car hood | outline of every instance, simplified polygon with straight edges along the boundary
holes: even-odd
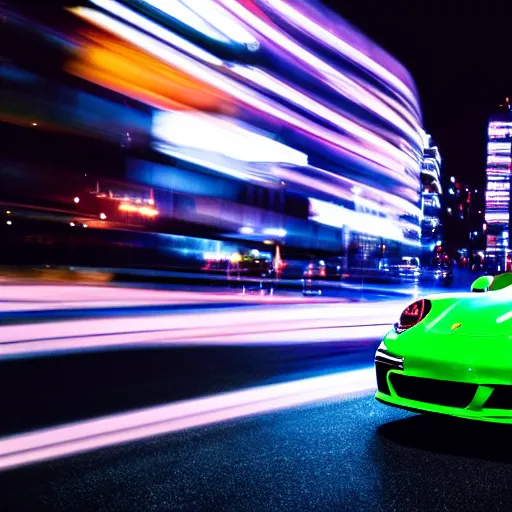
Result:
[[[433,295],[427,297],[432,303],[432,309],[425,319],[424,327],[426,332],[442,334],[451,334],[474,336],[512,336],[512,288],[505,289],[493,292]]]

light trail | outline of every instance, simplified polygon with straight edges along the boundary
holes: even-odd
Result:
[[[285,303],[269,302],[273,307],[254,307],[250,301],[237,303],[237,309],[225,307],[224,297],[217,306],[210,296],[203,304],[210,304],[210,308],[201,310],[185,308],[178,312],[161,313],[157,315],[126,316],[122,311],[112,309],[112,315],[92,319],[86,315],[80,319],[40,323],[22,323],[0,326],[0,359],[19,358],[63,353],[139,347],[202,345],[206,346],[249,345],[280,345],[299,341],[307,343],[337,340],[375,338],[381,337],[409,301],[408,299],[382,303],[327,303],[297,302]],[[139,296],[146,299],[146,305],[158,305],[152,298],[153,292],[147,294],[143,292]],[[58,305],[59,310],[73,312],[75,304]],[[184,292],[170,296],[186,298],[200,295]],[[72,290],[72,296],[79,297],[79,290]],[[94,307],[95,302],[89,302],[88,307]],[[119,294],[120,289],[109,289]],[[167,291],[161,295],[166,298]]]
[[[166,331],[170,340],[186,336],[211,335],[237,334],[243,328],[251,328],[269,331],[275,331],[303,327],[338,327],[368,324],[386,324],[396,317],[410,300],[385,305],[347,304],[325,304],[318,306],[308,306],[296,305],[259,309],[241,307],[235,311],[230,309],[210,310],[179,315],[168,315],[98,319],[92,322],[88,319],[44,324],[44,328],[39,324],[10,325],[0,327],[0,354],[6,344],[31,340],[49,341],[53,339],[80,338],[103,335],[156,334]]]
[[[266,332],[235,334],[225,335],[217,340],[213,340],[215,345],[224,346],[231,346],[235,345],[246,346],[279,345],[277,346],[306,344],[317,343],[327,343],[334,342],[341,347],[345,343],[368,341],[372,343],[378,339],[382,339],[387,332],[391,329],[391,324],[389,323],[354,326],[330,327],[321,327],[293,329],[276,332]],[[202,340],[199,338],[192,341],[193,344],[212,345],[212,340],[207,339]]]
[[[291,329],[289,324],[268,327],[261,321],[234,331],[229,327],[217,329],[207,328],[191,329],[177,332],[172,330],[157,332],[117,333],[109,335],[97,335],[82,337],[39,339],[5,343],[0,342],[0,360],[48,355],[53,356],[58,354],[75,353],[113,349],[146,348],[172,346],[182,347],[193,346],[279,346],[293,344],[295,345],[337,341],[341,346],[346,340],[353,341],[382,338],[391,328],[390,322],[366,325],[332,326],[308,326],[307,322],[295,322]]]
[[[385,103],[356,83],[352,81],[336,69],[300,45],[280,31],[270,25],[234,0],[218,0],[222,5],[249,26],[261,34],[268,40],[282,48],[295,58],[301,60],[304,66],[322,74],[324,81],[342,95],[361,105],[383,118],[391,122],[414,140],[417,136],[411,126],[404,122],[402,118]]]
[[[367,68],[393,87],[397,89],[410,103],[414,108],[415,113],[419,111],[419,105],[414,93],[402,80],[358,48],[353,46],[343,39],[337,34],[320,25],[300,11],[281,0],[262,0],[268,7],[279,13],[284,17],[289,19],[311,34],[321,43],[334,49],[358,65]],[[417,119],[408,117],[408,119],[415,128],[420,128]],[[405,116],[405,112],[401,113]]]
[[[219,59],[212,54],[172,32],[129,9],[128,9],[121,4],[113,0],[90,0],[96,5],[123,19],[128,22],[138,26],[147,32],[202,61],[217,66],[223,65],[223,61]]]
[[[407,155],[400,153],[395,146],[377,138],[375,142],[386,147],[382,151],[372,145],[371,141],[366,140],[362,143],[357,143],[350,138],[310,122],[272,101],[206,66],[162,43],[156,39],[117,21],[113,18],[88,8],[78,7],[69,10],[78,16],[132,43],[145,51],[198,80],[231,95],[249,106],[260,110],[270,115],[325,141],[336,144],[340,150],[345,150],[359,157],[365,158],[382,166],[382,173],[388,173],[395,179],[403,178],[407,182],[404,176],[396,171],[397,167],[402,168],[404,160],[410,159]],[[373,141],[374,135],[370,134]],[[414,168],[415,163],[411,162]]]
[[[204,291],[190,292],[167,290],[143,290],[117,287],[97,286],[75,286],[41,285],[36,287],[11,285],[2,289],[2,303],[0,303],[0,313],[23,311],[76,309],[76,310],[120,308],[124,307],[209,304],[242,303],[280,304],[323,303],[342,303],[344,299],[323,297],[315,298],[305,297],[296,293],[292,296],[245,294],[239,290],[231,292],[218,292]],[[118,300],[121,294],[124,300]]]
[[[0,440],[0,470],[6,470],[21,466],[72,455],[164,434],[240,418],[331,399],[346,399],[353,396],[372,393],[376,386],[373,367],[336,374],[253,388],[165,405],[76,423],[8,437]]]

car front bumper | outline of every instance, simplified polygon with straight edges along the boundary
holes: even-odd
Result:
[[[512,385],[494,384],[481,384],[469,382],[461,382],[416,376],[409,373],[403,359],[379,348],[376,354],[375,363],[378,389],[375,398],[382,403],[415,412],[424,412],[442,414],[461,418],[500,423],[512,423]]]

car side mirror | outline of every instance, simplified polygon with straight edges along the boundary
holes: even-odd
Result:
[[[494,280],[494,276],[481,276],[474,281],[471,286],[471,292],[475,292],[479,293],[486,292],[490,289],[489,288]]]

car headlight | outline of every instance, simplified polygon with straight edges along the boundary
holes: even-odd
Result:
[[[424,319],[431,310],[431,301],[427,299],[420,299],[407,307],[402,313],[398,322],[394,326],[395,332],[400,333],[416,325]]]

